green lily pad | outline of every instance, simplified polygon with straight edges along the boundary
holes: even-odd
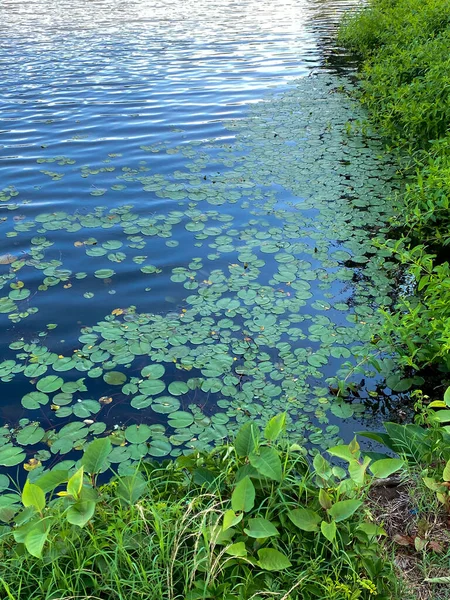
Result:
[[[184,411],[175,411],[177,412],[172,412],[169,416],[168,424],[172,427],[176,429],[183,429],[191,426],[194,421],[194,418],[192,414]]]
[[[103,376],[104,381],[110,385],[118,386],[119,385],[123,385],[127,379],[126,375],[124,373],[117,371],[108,371],[110,372],[106,372]]]
[[[151,437],[152,431],[149,426],[143,424],[141,425],[131,425],[125,429],[125,437],[127,441],[133,444],[140,444],[147,441]]]
[[[100,279],[104,279],[111,278],[115,273],[116,272],[112,269],[101,269],[94,272],[94,276]]]
[[[169,384],[168,391],[171,395],[176,396],[178,396],[186,393],[190,390],[189,389],[188,385],[184,382],[180,381],[174,381]]]
[[[46,393],[50,393],[55,391],[61,388],[64,383],[64,381],[61,377],[53,375],[49,375],[39,380],[36,385],[37,389],[41,392]]]
[[[176,398],[172,396],[161,396],[156,399],[151,403],[151,407],[154,412],[161,414],[169,414],[179,410],[180,406],[180,401]]]

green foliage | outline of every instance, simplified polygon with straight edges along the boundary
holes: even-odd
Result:
[[[396,199],[402,204],[392,223],[403,230],[403,238],[392,247],[392,251],[409,270],[416,283],[417,296],[410,297],[403,293],[394,310],[386,309],[381,338],[399,353],[401,366],[418,369],[435,364],[447,371],[450,367],[450,311],[448,299],[450,292],[450,266],[444,259],[450,240],[450,136],[448,132],[450,120],[450,104],[448,97],[450,62],[450,1],[444,0],[371,0],[368,6],[348,17],[340,31],[341,42],[360,53],[363,59],[361,93],[361,99],[368,109],[370,117],[387,137],[409,157],[407,166],[402,160],[402,167],[408,178],[404,193]]]
[[[2,584],[17,600],[64,597],[109,597],[112,588],[117,598],[131,600],[140,598],[172,600],[177,597],[191,600],[213,598],[244,600],[258,594],[270,593],[274,598],[294,598],[293,592],[301,585],[303,600],[321,597],[341,599],[336,590],[347,590],[348,597],[383,599],[394,598],[396,585],[391,566],[385,558],[379,539],[385,532],[370,520],[370,513],[362,509],[368,485],[372,478],[365,470],[371,458],[362,458],[356,439],[349,446],[335,447],[334,453],[364,467],[363,478],[332,464],[319,454],[310,465],[298,445],[289,446],[285,437],[286,415],[280,415],[270,420],[263,433],[254,425],[244,425],[234,442],[209,453],[196,452],[164,463],[146,462],[132,475],[113,478],[109,484],[98,487],[94,476],[108,463],[107,442],[100,439],[88,446],[77,470],[47,472],[26,482],[21,496],[7,491],[0,497],[0,517],[5,522],[0,540],[0,565],[2,569]],[[391,471],[401,467],[402,462],[392,458]],[[11,510],[2,512],[2,506],[12,506]]]

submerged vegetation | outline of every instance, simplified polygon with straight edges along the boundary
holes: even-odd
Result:
[[[450,368],[450,267],[447,259],[450,240],[450,135],[449,58],[450,36],[450,3],[445,0],[372,0],[369,5],[348,19],[340,33],[342,43],[358,52],[363,60],[361,75],[361,100],[368,109],[371,120],[401,154],[401,161],[407,181],[406,190],[396,198],[397,213],[392,223],[402,234],[388,246],[407,267],[417,286],[415,296],[404,293],[393,312],[387,309],[383,335],[397,351],[402,365],[416,370],[435,365],[447,374]]]

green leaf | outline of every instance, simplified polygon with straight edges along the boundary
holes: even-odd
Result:
[[[263,548],[258,551],[258,565],[263,569],[270,571],[277,571],[282,570],[288,568],[292,566],[292,564],[286,555],[275,549],[269,548]]]
[[[127,378],[126,375],[118,371],[110,371],[106,373],[105,373],[103,377],[104,381],[110,385],[120,385],[124,384]]]
[[[143,494],[147,488],[147,483],[140,475],[134,475],[132,476],[124,476],[118,479],[118,483],[116,492],[119,498],[131,505],[135,504],[137,501]]]
[[[64,381],[61,377],[53,375],[49,375],[41,379],[37,382],[36,387],[40,392],[46,393],[50,393],[60,389],[64,382]]]
[[[358,524],[357,530],[362,532],[366,534],[369,538],[376,536],[384,535],[385,536],[387,535],[386,531],[381,527],[373,523],[363,523],[359,525]]]
[[[337,527],[336,526],[336,522],[332,520],[329,524],[325,521],[321,521],[321,531],[325,538],[331,542],[333,542],[336,536]]]
[[[237,515],[236,514],[231,508],[224,513],[223,520],[222,530],[225,531],[230,528],[239,523],[243,518],[243,514],[242,512]]]
[[[26,548],[29,553],[33,556],[37,558],[41,558],[43,548],[48,536],[49,530],[45,528],[44,522],[38,522],[37,526],[30,530],[25,537],[24,542]]]
[[[246,557],[247,555],[247,551],[244,542],[239,542],[232,544],[225,549],[226,554],[228,554],[235,557]]]
[[[91,474],[96,474],[100,473],[107,462],[107,458],[113,447],[109,438],[98,438],[91,442],[86,449],[81,460],[81,464],[85,469],[85,471]]]
[[[125,431],[125,437],[127,441],[133,444],[140,444],[145,442],[151,437],[152,431],[148,425],[144,424],[140,425],[135,424],[128,427]]]
[[[279,482],[282,478],[282,467],[281,460],[277,451],[273,448],[265,446],[261,446],[257,452],[252,452],[249,456],[250,464],[262,475],[266,477]]]
[[[68,471],[66,470],[53,469],[53,470],[46,472],[35,481],[35,484],[39,486],[45,493],[52,491],[57,487],[68,480]]]
[[[340,458],[349,462],[355,459],[356,458],[352,453],[347,445],[337,445],[339,446],[334,446],[328,449],[327,452],[333,456]]]
[[[7,444],[0,448],[0,465],[8,467],[14,466],[22,462],[26,457],[26,456],[22,449],[18,447],[15,447],[11,444]]]
[[[96,503],[92,500],[80,500],[70,506],[66,514],[67,521],[72,524],[80,527],[84,527],[89,520],[93,517],[95,510]]]
[[[345,520],[354,514],[363,503],[359,500],[353,499],[349,499],[351,500],[346,500],[335,503],[328,511],[329,515],[337,522]]]
[[[259,430],[254,423],[248,421],[242,426],[235,437],[234,446],[238,456],[242,457],[247,456],[257,447],[259,439]]]
[[[303,508],[299,508],[288,512],[287,515],[294,525],[300,529],[304,531],[315,531],[318,529],[318,525],[322,520],[318,513],[310,509]]]
[[[49,401],[49,396],[41,392],[34,391],[27,394],[22,398],[21,402],[23,407],[30,410],[38,409],[42,405],[46,405]]]
[[[83,466],[76,471],[68,481],[67,488],[67,493],[77,499],[82,489],[84,478],[84,468]]]
[[[255,489],[251,480],[247,475],[236,485],[231,498],[232,508],[234,512],[248,512],[254,507],[255,495]]]
[[[446,409],[448,410],[441,410],[436,412],[435,415],[436,420],[441,423],[445,423],[450,422],[450,410]]]
[[[351,479],[354,483],[360,486],[364,484],[365,480],[366,472],[368,466],[371,461],[370,457],[365,457],[363,463],[361,463],[355,459],[349,462],[348,471]]]
[[[286,425],[286,413],[282,413],[275,416],[270,419],[265,428],[264,433],[266,440],[274,442],[278,438],[281,433],[285,431]]]
[[[330,464],[321,454],[316,454],[313,460],[313,466],[316,473],[320,477],[326,480],[332,476],[332,469]]]
[[[446,405],[450,407],[450,385],[446,390],[444,394],[444,398],[443,398]]]
[[[378,478],[386,478],[395,472],[401,469],[404,464],[404,461],[400,459],[390,458],[375,461],[370,467],[370,469],[374,476]]]
[[[145,367],[141,370],[141,373],[142,377],[147,377],[152,379],[156,379],[160,378],[164,375],[165,371],[165,367],[163,365],[159,364],[153,364]]]
[[[94,276],[98,278],[103,279],[111,278],[115,273],[116,272],[112,269],[101,269],[94,272]]]
[[[321,488],[320,487],[319,494],[319,502],[322,507],[322,508],[327,509],[331,508],[332,504],[331,496],[327,493],[325,489]]]
[[[16,437],[16,441],[21,445],[33,445],[41,441],[45,434],[45,430],[36,424],[32,424],[25,427],[19,431]]]
[[[179,381],[174,381],[169,384],[168,389],[169,394],[173,395],[174,396],[182,395],[188,392],[189,391],[189,387],[188,386],[185,382]]]
[[[443,477],[444,481],[450,481],[450,459],[446,464],[444,469],[443,472]]]
[[[277,529],[269,520],[262,518],[256,518],[252,519],[249,519],[249,528],[244,528],[244,532],[250,537],[255,538],[265,538],[280,535]]]
[[[27,479],[24,486],[22,493],[22,502],[25,507],[33,506],[37,511],[42,512],[46,505],[45,494],[41,487],[35,484],[33,484]]]

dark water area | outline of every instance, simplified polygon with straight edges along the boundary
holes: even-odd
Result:
[[[221,441],[248,417],[262,423],[279,410],[289,411],[291,433],[299,442],[323,446],[362,427],[376,427],[383,414],[367,408],[370,402],[386,410],[382,380],[367,361],[348,377],[360,390],[350,403],[334,398],[335,375],[343,377],[371,351],[370,341],[377,324],[377,306],[390,302],[392,265],[372,244],[373,235],[385,226],[391,210],[387,197],[400,183],[379,139],[361,135],[353,125],[365,115],[340,87],[349,87],[355,63],[333,42],[338,22],[354,2],[221,0],[188,2],[4,0],[0,8],[1,49],[0,112],[0,358],[2,438],[0,465],[14,466],[33,457],[48,465],[69,456],[95,435],[111,434],[116,445],[111,462],[124,471],[141,456],[176,456],[188,448],[204,448]]]

